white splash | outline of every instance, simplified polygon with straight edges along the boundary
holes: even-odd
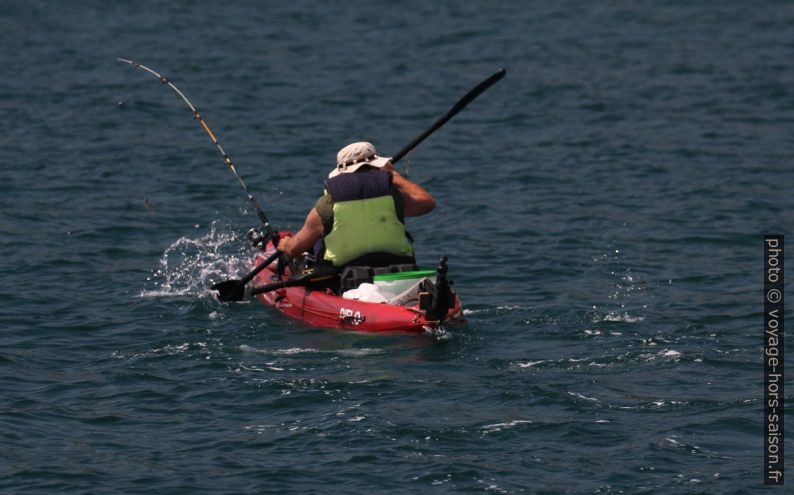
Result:
[[[159,267],[147,279],[147,284],[153,284],[155,288],[148,288],[141,291],[138,297],[208,296],[213,294],[208,288],[215,282],[232,278],[237,278],[250,266],[252,259],[251,253],[244,242],[240,241],[239,235],[228,226],[222,226],[215,220],[210,226],[209,231],[196,238],[182,237],[173,242],[164,252],[159,262]]]
[[[635,323],[643,321],[645,317],[637,316],[633,316],[625,312],[622,314],[618,314],[613,312],[603,316],[602,321],[611,322]]]
[[[437,326],[422,326],[425,332],[436,340],[440,342],[449,340],[453,338],[453,333],[445,328],[442,324]]]

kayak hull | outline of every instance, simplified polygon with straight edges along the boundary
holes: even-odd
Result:
[[[325,289],[314,289],[303,287],[290,287],[255,295],[263,305],[272,306],[285,315],[313,327],[334,328],[370,333],[385,332],[405,332],[418,333],[437,330],[442,326],[439,322],[426,319],[423,311],[416,306],[408,307],[346,299]],[[254,280],[254,286],[262,286],[280,280],[275,271],[275,262],[257,275]],[[459,299],[453,290],[454,302],[444,323],[462,322],[462,307]],[[263,261],[273,250],[266,252],[258,253],[255,260],[257,264]],[[281,279],[285,280],[289,278],[288,268]]]

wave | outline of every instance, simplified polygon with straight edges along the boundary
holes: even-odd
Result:
[[[297,347],[282,349],[258,349],[247,345],[243,344],[238,347],[243,352],[253,353],[276,356],[291,356],[302,355],[325,354],[339,355],[345,357],[360,357],[381,354],[385,350],[372,348],[358,348],[328,349],[326,350],[314,348],[303,348]]]

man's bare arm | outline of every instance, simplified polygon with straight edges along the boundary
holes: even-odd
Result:
[[[296,257],[312,248],[316,241],[323,237],[323,226],[321,218],[315,208],[311,209],[302,228],[292,236],[282,238],[279,243],[278,249],[291,257]]]

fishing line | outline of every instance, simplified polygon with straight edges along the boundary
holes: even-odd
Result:
[[[272,228],[266,215],[259,205],[254,196],[251,194],[243,180],[237,172],[233,163],[204,119],[196,108],[180,90],[166,77],[158,73],[150,68],[136,62],[127,59],[117,58],[117,62],[130,64],[134,69],[140,69],[150,74],[160,80],[162,84],[169,86],[187,105],[193,113],[195,118],[215,145],[223,158],[225,163],[235,176],[253,205],[259,218],[263,223],[267,233],[274,242],[278,239],[277,235]]]

